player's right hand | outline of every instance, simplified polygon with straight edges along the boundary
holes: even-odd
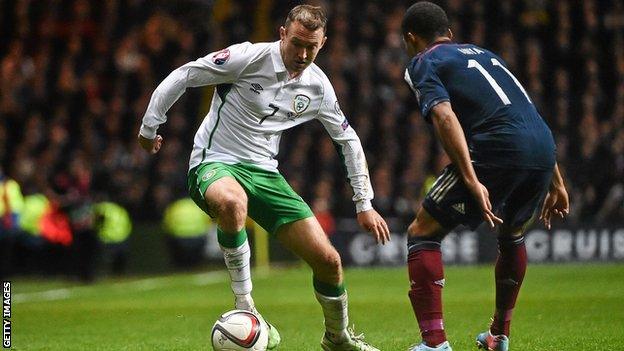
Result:
[[[489,193],[487,189],[484,185],[477,181],[471,185],[467,184],[468,188],[477,202],[482,212],[484,220],[488,223],[491,228],[494,228],[498,224],[502,224],[503,220],[496,216],[492,211],[492,207],[491,203],[489,199]]]
[[[157,135],[154,139],[150,139],[146,138],[139,134],[138,139],[139,143],[143,149],[150,153],[150,154],[154,154],[158,152],[160,149],[162,145],[163,141],[163,139],[161,135]]]
[[[569,212],[569,199],[567,191],[564,186],[559,186],[550,189],[544,201],[540,215],[539,219],[543,221],[544,225],[547,229],[551,229],[551,218],[553,213],[563,219]]]

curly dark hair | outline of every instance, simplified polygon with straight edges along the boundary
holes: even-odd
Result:
[[[445,11],[439,6],[433,3],[426,1],[418,2],[409,7],[404,16],[402,23],[402,30],[403,34],[410,32],[415,35],[417,35],[430,42],[439,36],[445,35],[449,27],[449,22]]]

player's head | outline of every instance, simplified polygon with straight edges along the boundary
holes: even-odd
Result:
[[[326,36],[327,16],[321,7],[306,5],[298,5],[290,11],[285,22],[284,26],[280,27],[281,50],[282,58],[286,67],[291,74],[299,74],[313,62],[318,52],[322,47],[326,40]]]
[[[438,38],[443,37],[452,38],[452,34],[449,28],[449,22],[445,11],[439,6],[431,2],[424,1],[416,3],[409,7],[404,16],[402,23],[402,31],[407,50],[410,55],[414,55],[427,47]]]

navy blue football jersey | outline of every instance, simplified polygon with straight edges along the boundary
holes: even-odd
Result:
[[[481,165],[508,168],[538,169],[553,169],[555,162],[555,146],[552,133],[538,112],[529,96],[520,83],[508,69],[502,59],[487,50],[471,44],[457,44],[449,42],[435,44],[412,59],[406,70],[405,79],[416,95],[422,116],[431,123],[430,109],[440,102],[449,101],[464,131],[472,159],[476,163]]]

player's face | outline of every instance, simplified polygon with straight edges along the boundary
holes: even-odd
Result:
[[[322,27],[313,31],[306,28],[298,20],[290,23],[287,28],[283,27],[280,28],[281,49],[281,55],[288,72],[294,75],[298,75],[313,62],[326,40]]]

